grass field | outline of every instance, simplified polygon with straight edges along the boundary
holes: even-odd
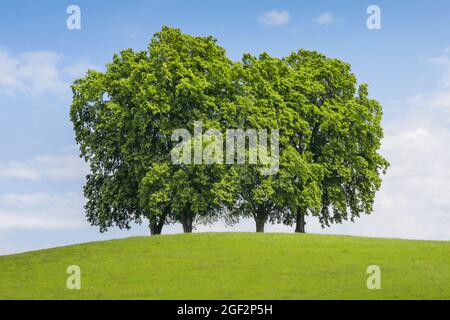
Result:
[[[336,236],[285,234],[205,233],[132,238],[84,244],[0,257],[0,299],[283,299],[450,299],[450,242],[414,241]],[[381,267],[382,290],[368,290],[366,284],[368,276],[366,272],[368,265],[377,265]],[[81,269],[81,290],[69,290],[66,286],[66,268],[70,265],[78,265]]]

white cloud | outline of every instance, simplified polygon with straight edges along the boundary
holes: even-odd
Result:
[[[4,231],[11,230],[28,230],[32,229],[45,230],[52,230],[76,228],[87,226],[83,214],[83,198],[80,194],[69,192],[60,194],[35,193],[25,194],[8,194],[0,195],[0,230]]]
[[[450,52],[450,48],[444,50],[442,54],[438,56],[428,59],[428,63],[429,63],[438,67],[442,69],[444,74],[444,75],[440,82],[439,83],[440,85],[446,87],[450,87],[450,55],[449,57]]]
[[[27,180],[37,181],[45,179],[60,181],[79,179],[84,178],[88,171],[88,168],[84,161],[77,156],[76,153],[67,149],[59,154],[37,156],[30,160],[20,161],[10,161],[4,164],[0,163],[0,178],[5,178]]]
[[[66,192],[58,194],[52,194],[44,192],[36,192],[32,193],[10,193],[0,194],[0,230],[16,230],[27,229],[54,230],[83,227],[87,226],[83,213],[83,205],[84,199],[82,195],[76,192]],[[26,180],[22,183],[30,181],[45,181],[46,184],[55,181],[82,180],[88,171],[87,165],[77,155],[75,146],[67,146],[58,154],[36,156],[32,159],[23,161],[11,161],[0,165],[0,181],[11,179]]]
[[[258,20],[265,25],[270,26],[282,26],[287,24],[290,20],[290,15],[287,11],[283,11],[274,10],[266,12],[258,17]]]
[[[36,193],[32,194],[6,194],[0,195],[0,206],[4,206],[4,205],[8,206],[27,205],[35,205],[44,204],[50,202],[51,198],[48,194],[44,193]]]
[[[80,78],[86,75],[87,71],[90,70],[99,70],[101,69],[97,66],[86,62],[79,62],[79,63],[65,67],[63,70],[63,72],[73,79]]]
[[[58,65],[61,60],[61,56],[53,52],[47,51],[37,51],[22,53],[16,56],[14,56],[5,51],[0,51],[0,93],[8,95],[14,95],[20,93],[26,93],[37,96],[47,92],[60,93],[67,89],[67,85],[61,80],[60,73],[58,69]]]
[[[369,233],[381,233],[391,236],[426,239],[450,239],[450,203],[448,199],[450,192],[450,151],[448,147],[450,139],[450,122],[442,122],[439,118],[439,113],[433,105],[427,105],[420,109],[411,110],[401,118],[387,124],[383,153],[391,163],[390,169],[377,200],[375,215],[371,225],[366,228]]]
[[[0,95],[14,96],[18,94],[26,94],[34,97],[49,93],[60,95],[70,93],[70,83],[75,78],[83,76],[89,68],[97,69],[97,67],[85,62],[80,62],[73,65],[62,66],[63,57],[55,52],[49,51],[31,51],[14,55],[5,50],[0,50]]]
[[[332,24],[336,22],[334,16],[329,12],[324,12],[319,16],[315,18],[315,21],[318,26],[326,26]]]
[[[28,163],[27,162],[11,161],[6,164],[0,164],[0,177],[4,177],[11,178],[29,180],[39,180],[40,176],[39,172]]]

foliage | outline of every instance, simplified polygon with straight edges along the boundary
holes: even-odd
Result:
[[[233,63],[212,37],[196,37],[184,34],[178,29],[164,27],[152,39],[147,50],[137,52],[127,49],[114,56],[104,72],[92,71],[73,83],[73,100],[70,113],[81,155],[91,165],[84,189],[88,221],[104,231],[113,226],[128,228],[132,222],[141,223],[143,218],[149,219],[151,234],[160,234],[165,223],[182,222],[185,232],[191,232],[194,223],[212,223],[222,216],[231,224],[243,217],[254,217],[258,231],[263,231],[265,222],[297,223],[297,231],[304,232],[304,216],[310,214],[318,217],[323,227],[372,213],[375,194],[381,184],[381,174],[387,170],[388,162],[378,153],[383,135],[381,124],[382,111],[379,102],[368,98],[367,84],[356,86],[356,79],[348,64],[311,51],[301,50],[281,59],[263,53],[258,58],[246,53],[240,62]],[[264,174],[262,164],[176,164],[171,161],[171,151],[178,141],[171,141],[175,129],[188,129],[193,136],[195,121],[201,121],[204,130],[216,129],[223,133],[228,129],[260,129],[279,130],[280,155],[275,174]]]

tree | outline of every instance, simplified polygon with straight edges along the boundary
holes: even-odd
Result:
[[[378,152],[383,135],[381,124],[381,107],[377,101],[368,98],[367,85],[363,84],[356,91],[356,77],[351,73],[350,65],[336,59],[330,59],[316,52],[301,50],[281,60],[263,53],[258,59],[249,55],[244,56],[240,76],[243,111],[240,127],[280,128],[280,167],[278,173],[268,177],[260,175],[255,166],[245,166],[229,171],[237,176],[234,200],[230,210],[231,214],[254,218],[257,226],[257,231],[263,231],[265,222],[282,222],[288,225],[296,224],[295,232],[305,233],[305,216],[310,214],[318,218],[323,227],[349,220],[353,221],[363,213],[368,214],[372,213],[375,194],[381,186],[381,174],[386,172],[389,164]]]
[[[178,29],[165,27],[155,34],[146,50],[137,52],[127,49],[114,56],[104,72],[92,71],[73,83],[73,100],[70,113],[81,155],[89,163],[90,169],[84,189],[88,222],[104,231],[113,226],[128,228],[132,222],[141,223],[143,218],[149,219],[150,234],[160,234],[165,223],[181,222],[185,232],[192,232],[195,223],[210,223],[223,216],[231,223],[242,217],[254,218],[257,232],[263,232],[266,222],[281,222],[289,225],[296,224],[296,232],[305,232],[305,215],[317,216],[323,227],[371,213],[376,192],[381,186],[381,174],[388,169],[388,162],[378,153],[383,135],[381,124],[382,111],[379,102],[368,98],[367,84],[358,86],[348,64],[311,51],[301,50],[281,59],[263,53],[258,58],[246,53],[240,62],[232,63],[213,37],[196,37],[184,34]],[[204,162],[203,147],[210,147],[214,141],[188,139],[172,134],[182,128],[191,136],[195,136],[197,123],[201,123],[204,130],[218,129],[221,142],[226,138],[222,135],[227,129],[242,130],[244,137],[247,130],[268,130],[269,136],[277,132],[277,138],[267,143],[271,150],[251,149],[246,151],[247,160],[257,154],[260,163],[231,164],[220,161],[213,165]],[[172,149],[181,142],[189,147],[202,146],[200,155],[188,153],[189,162],[173,162]],[[274,156],[273,143],[280,147],[274,163],[261,163],[260,150]]]
[[[151,217],[159,218],[166,217],[166,221],[180,222],[185,233],[192,233],[194,223],[210,223],[216,220],[221,212],[221,204],[216,201],[216,183],[220,174],[217,170],[221,168],[208,167],[205,165],[194,165],[183,167],[179,167],[167,162],[165,163],[155,163],[147,175],[143,178],[140,189],[141,204],[147,211]]]
[[[381,186],[381,174],[386,172],[389,164],[378,152],[383,136],[383,131],[381,126],[382,110],[378,102],[368,98],[367,84],[360,85],[356,95],[356,78],[350,69],[350,65],[335,59],[330,59],[318,53],[304,50],[300,50],[284,59],[291,71],[290,76],[291,89],[285,96],[288,106],[297,112],[308,123],[310,135],[305,151],[312,156],[312,161],[323,169],[323,178],[321,184],[321,208],[319,218],[322,226],[328,226],[332,223],[341,223],[349,218],[352,222],[363,213],[368,214],[372,213],[375,194]],[[305,232],[304,217],[308,211],[308,207],[298,207],[296,232]],[[299,130],[296,135],[302,135],[305,131]],[[294,143],[293,147],[300,151],[298,145]]]
[[[71,108],[71,117],[81,154],[91,167],[83,193],[87,199],[86,210],[89,223],[100,227],[102,232],[115,225],[121,228],[129,228],[131,222],[141,222],[143,217],[149,219],[152,234],[160,234],[164,222],[177,221],[182,223],[186,232],[192,231],[192,225],[198,215],[209,221],[213,219],[214,208],[219,206],[210,194],[216,176],[210,173],[215,171],[200,165],[172,165],[170,153],[174,143],[170,140],[173,130],[181,128],[192,128],[195,121],[203,121],[205,127],[220,126],[218,115],[221,107],[233,104],[231,100],[233,85],[231,77],[232,62],[225,56],[225,52],[212,37],[195,37],[183,34],[180,30],[164,27],[161,32],[155,34],[147,50],[138,52],[128,49],[115,56],[104,72],[91,71],[83,78],[76,81],[73,86],[73,102]],[[168,191],[178,190],[169,197],[163,195]],[[160,207],[157,211],[151,202],[156,200]],[[160,179],[168,175],[173,179]]]
[[[115,55],[112,63],[108,65],[105,73],[91,71],[83,78],[76,81],[72,87],[74,95],[70,113],[81,154],[90,165],[90,172],[86,178],[84,193],[87,199],[86,210],[88,221],[93,225],[99,226],[102,233],[115,224],[121,228],[129,228],[131,222],[140,222],[145,213],[139,205],[138,190],[141,172],[136,170],[136,163],[143,160],[138,158],[134,159],[130,150],[138,137],[136,133],[138,121],[134,106],[128,97],[132,95],[133,88],[132,84],[133,70],[144,63],[147,58],[145,53],[136,53],[131,50],[125,50],[119,55]]]
[[[264,227],[267,222],[273,223],[277,222],[292,223],[292,212],[296,212],[297,208],[302,207],[314,209],[320,208],[320,184],[321,172],[319,167],[313,163],[310,155],[292,147],[290,143],[299,144],[308,137],[308,124],[300,116],[299,112],[288,107],[285,100],[285,92],[289,92],[291,86],[288,66],[281,60],[265,53],[256,58],[249,54],[244,55],[241,63],[237,64],[240,87],[239,97],[240,115],[230,126],[246,129],[280,130],[277,142],[281,151],[277,159],[277,170],[268,175],[261,171],[264,165],[259,165],[246,164],[229,168],[228,173],[235,187],[226,189],[235,193],[227,204],[230,219],[233,223],[240,217],[254,218],[257,232],[264,232]],[[297,133],[302,132],[301,137]]]

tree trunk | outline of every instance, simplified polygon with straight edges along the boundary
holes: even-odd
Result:
[[[192,233],[193,225],[193,216],[191,212],[189,211],[184,211],[182,217],[182,221],[183,229],[184,233]]]
[[[162,229],[164,225],[164,219],[161,219],[159,222],[152,220],[149,225],[150,231],[151,236],[158,235],[160,235],[162,231]]]
[[[300,233],[305,233],[305,224],[306,226],[305,217],[305,210],[299,209],[298,209],[297,213],[296,222],[296,227],[295,232]]]
[[[256,217],[255,215],[256,228],[256,232],[261,233],[265,232],[264,231],[265,224],[266,220],[266,217],[262,215],[257,215]]]

